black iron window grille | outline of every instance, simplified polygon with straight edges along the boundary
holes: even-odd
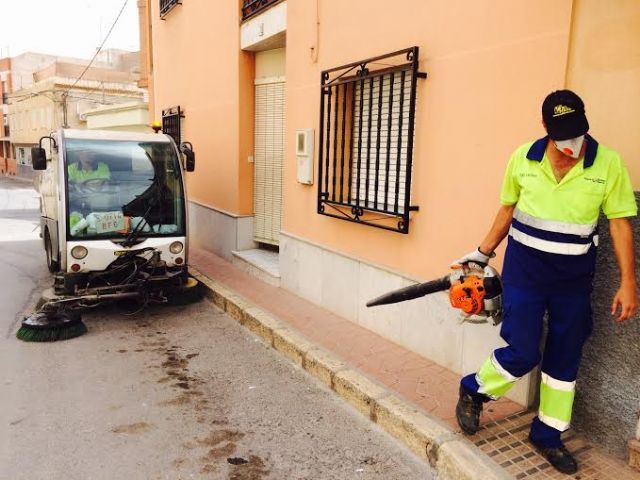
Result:
[[[162,111],[162,132],[172,137],[177,145],[180,146],[181,142],[181,118],[185,117],[179,106],[166,109]]]
[[[283,0],[243,0],[242,13],[242,19],[243,21],[259,13],[267,8],[272,5]]]
[[[410,204],[417,79],[427,77],[418,71],[418,46],[407,49],[324,71],[321,77],[321,104],[319,144],[319,180],[317,210],[320,214],[407,234],[409,230],[410,213],[419,209]]]
[[[160,10],[160,17],[162,18],[167,15],[169,11],[175,7],[177,5],[182,3],[182,0],[159,0]]]

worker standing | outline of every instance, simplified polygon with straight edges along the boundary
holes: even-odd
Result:
[[[559,90],[548,95],[542,104],[542,117],[547,136],[519,147],[511,156],[504,179],[500,199],[502,205],[488,234],[477,250],[466,255],[455,262],[476,261],[487,263],[502,240],[509,235],[503,270],[504,294],[504,318],[500,334],[508,345],[495,350],[476,373],[462,378],[456,416],[461,429],[469,435],[477,432],[483,403],[503,396],[516,381],[542,362],[539,411],[532,424],[529,439],[542,455],[559,471],[570,474],[577,472],[577,462],[561,441],[561,433],[570,427],[576,380],[583,344],[592,332],[591,294],[599,236],[597,226],[600,210],[606,215],[620,272],[620,286],[611,304],[611,313],[621,322],[632,318],[638,312],[638,302],[632,229],[628,218],[637,215],[637,207],[628,173],[619,155],[588,135],[589,127],[582,100],[571,90]],[[544,312],[548,312],[548,331],[544,344],[544,354],[540,353]]]

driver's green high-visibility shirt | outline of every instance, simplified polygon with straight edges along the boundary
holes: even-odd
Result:
[[[111,176],[109,168],[104,162],[98,162],[97,167],[91,170],[87,170],[80,168],[76,162],[68,166],[68,181],[74,183],[83,182],[89,180],[109,180]]]

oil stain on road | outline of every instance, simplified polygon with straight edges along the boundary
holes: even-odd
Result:
[[[205,384],[205,380],[192,372],[189,365],[191,360],[199,356],[199,352],[185,353],[180,345],[172,344],[166,337],[167,333],[162,331],[144,332],[152,326],[144,320],[136,323],[135,331],[145,340],[139,342],[137,351],[146,351],[160,354],[160,367],[163,375],[155,382],[169,387],[173,394],[172,398],[158,402],[160,407],[192,407],[192,411],[196,413],[196,420],[198,424],[228,425],[228,421],[218,415],[210,416],[211,407],[201,387]],[[186,442],[183,446],[189,449],[203,450],[197,458],[201,466],[200,473],[204,475],[220,474],[224,466],[228,480],[259,480],[266,477],[270,472],[263,459],[256,455],[249,455],[247,460],[241,457],[234,457],[238,450],[237,442],[246,435],[242,432],[225,428],[213,429],[208,435]],[[175,458],[172,463],[176,468],[181,469],[192,463],[188,458]],[[142,427],[128,426],[133,430],[142,429]],[[124,432],[127,426],[117,427]]]

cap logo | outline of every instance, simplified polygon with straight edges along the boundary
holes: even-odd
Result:
[[[553,117],[557,117],[571,113],[575,113],[575,110],[565,105],[559,104],[561,105],[556,105],[554,108],[554,112]]]

